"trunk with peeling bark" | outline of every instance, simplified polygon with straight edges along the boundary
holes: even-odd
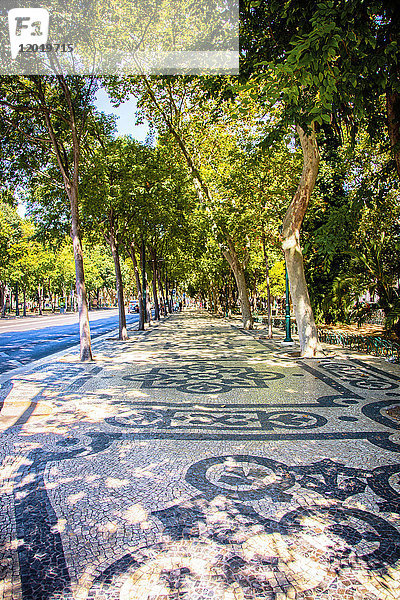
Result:
[[[36,94],[40,104],[41,112],[63,181],[70,204],[71,212],[71,235],[73,246],[75,265],[77,298],[78,304],[80,335],[80,361],[87,361],[92,360],[91,340],[83,260],[83,253],[81,241],[79,216],[78,191],[80,152],[80,144],[86,123],[88,105],[84,107],[79,126],[76,120],[76,108],[68,82],[64,75],[57,75],[56,79],[66,104],[68,117],[66,119],[67,126],[71,135],[72,160],[67,159],[69,150],[60,137],[56,132],[51,105],[46,96],[46,81],[41,78],[35,79]],[[93,78],[86,93],[88,100]],[[38,143],[42,146],[42,140]]]
[[[245,276],[245,269],[243,263],[239,260],[233,242],[228,238],[227,242],[228,244],[228,249],[223,250],[223,254],[230,266],[234,275],[237,285],[241,309],[242,319],[244,329],[248,330],[253,328],[253,321],[247,286]]]
[[[132,261],[134,269],[135,280],[138,293],[139,320],[138,326],[138,330],[145,330],[144,323],[144,314],[143,307],[142,288],[139,268],[138,266],[136,257],[135,252],[134,242],[132,242],[129,251]]]
[[[283,239],[282,246],[285,256],[290,286],[291,295],[295,313],[299,338],[301,357],[313,357],[320,353],[321,349],[318,339],[317,330],[311,305],[305,278],[303,258],[300,242],[300,230],[310,197],[314,187],[318,171],[319,161],[319,152],[315,134],[315,130],[312,123],[308,132],[298,126],[297,128],[303,152],[303,167],[299,185],[286,213],[284,218],[282,235]]]
[[[397,172],[400,178],[400,94],[397,92],[386,92],[386,99],[387,117],[388,125],[388,131],[391,147],[396,164]]]
[[[92,359],[90,332],[84,275],[82,247],[80,235],[78,208],[78,193],[80,145],[86,131],[89,112],[93,97],[95,81],[94,76],[86,78],[73,78],[73,85],[70,85],[70,78],[60,73],[50,78],[36,77],[30,79],[29,84],[21,82],[21,91],[16,94],[16,99],[9,102],[2,99],[1,106],[7,106],[7,110],[2,116],[9,126],[42,150],[53,151],[71,208],[71,235],[74,253],[79,314],[81,355],[83,361]],[[20,115],[24,114],[29,118],[29,128],[19,127]],[[18,98],[20,93],[24,94],[24,101]],[[41,130],[44,124],[47,135]],[[46,142],[50,142],[49,148]]]
[[[91,340],[88,307],[84,273],[83,257],[83,253],[80,234],[78,207],[78,192],[77,187],[73,186],[69,191],[69,197],[71,208],[71,235],[73,246],[76,277],[76,287],[78,307],[80,335],[80,357],[81,361],[92,361]]]
[[[113,231],[110,232],[110,237],[106,239],[110,246],[113,257],[115,272],[117,291],[117,297],[119,313],[119,339],[124,341],[128,340],[124,299],[122,275],[121,271],[119,253],[118,244]]]

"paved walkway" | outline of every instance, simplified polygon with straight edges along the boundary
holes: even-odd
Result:
[[[96,362],[80,365],[74,351],[2,378],[3,409],[0,414],[2,459],[0,523],[2,563],[0,597],[5,600],[240,600],[255,599],[394,600],[400,598],[400,414],[400,368],[378,359],[332,352],[320,360],[296,360],[275,344],[245,333],[223,320],[212,319],[205,313],[188,312],[172,316],[147,332],[135,332],[127,344],[105,338],[94,343]]]

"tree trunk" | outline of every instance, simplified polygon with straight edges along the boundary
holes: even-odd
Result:
[[[217,314],[222,314],[222,311],[220,301],[220,296],[219,291],[216,285],[212,284],[212,291],[214,306],[214,312]]]
[[[160,319],[160,314],[158,298],[157,293],[157,285],[156,274],[155,270],[156,268],[153,263],[153,276],[152,281],[154,308],[154,316],[155,320],[159,321]]]
[[[5,311],[6,305],[5,300],[6,296],[5,291],[5,285],[6,284],[2,283],[0,285],[0,299],[1,317],[4,318],[5,316]]]
[[[228,317],[229,309],[229,304],[228,287],[228,283],[225,282],[223,289],[224,295],[225,310],[224,315],[226,319]]]
[[[39,315],[42,315],[42,305],[41,298],[42,300],[41,293],[41,287],[39,284],[38,289],[38,311]]]
[[[213,311],[213,307],[212,294],[211,289],[212,288],[208,287],[208,304],[207,309],[211,312]]]
[[[135,253],[135,247],[133,241],[130,246],[129,251],[132,261],[134,269],[135,280],[138,293],[139,318],[138,330],[144,330],[144,315],[143,306],[142,287],[140,277],[140,273]]]
[[[23,316],[26,317],[26,289],[24,286],[23,291]]]
[[[298,125],[297,129],[303,151],[303,169],[298,187],[284,217],[282,236],[282,247],[284,251],[289,279],[291,295],[295,313],[299,338],[301,357],[313,357],[322,351],[318,341],[317,330],[311,305],[305,278],[303,258],[300,243],[300,229],[318,173],[319,153],[313,123],[308,134]]]
[[[71,133],[72,143],[72,160],[70,164],[66,159],[64,146],[55,133],[52,122],[52,111],[47,102],[41,78],[35,79],[36,90],[41,105],[43,118],[63,180],[65,189],[70,202],[71,212],[71,236],[73,245],[76,277],[76,285],[80,333],[80,361],[87,361],[92,360],[91,340],[87,298],[85,284],[83,258],[79,221],[78,196],[80,147],[80,137],[76,122],[76,110],[67,81],[63,75],[58,75],[57,79],[68,108],[68,126]],[[81,127],[85,123],[85,119],[82,120]]]
[[[151,304],[149,291],[149,287],[148,282],[146,277],[146,322],[151,323],[152,318],[151,311]]]
[[[73,244],[76,278],[76,287],[79,317],[80,337],[80,357],[81,361],[92,361],[92,355],[90,329],[87,298],[85,283],[82,246],[80,236],[78,205],[78,188],[74,186],[69,189],[69,197],[71,208],[71,236]]]
[[[169,287],[169,283],[167,273],[166,271],[165,276],[165,291],[167,304],[167,308],[169,313],[172,313],[172,309],[170,301]]]
[[[243,325],[244,329],[249,330],[253,328],[253,321],[247,286],[245,276],[245,272],[243,264],[239,261],[233,242],[228,238],[227,242],[229,250],[223,250],[223,254],[232,269],[237,285],[241,310]]]
[[[152,247],[151,252],[153,271],[152,276],[153,274],[152,281],[153,294],[154,302],[155,320],[160,321],[160,314],[158,298],[157,287],[157,259],[155,250]]]
[[[395,91],[391,92],[386,92],[386,99],[387,117],[388,125],[388,131],[391,147],[396,163],[396,167],[399,178],[400,176],[400,94]]]
[[[269,264],[266,249],[265,233],[263,229],[262,238],[263,250],[265,266],[266,276],[267,298],[267,307],[268,329],[268,338],[272,339],[273,336],[272,331],[271,307],[270,281],[269,278]]]
[[[114,262],[115,273],[117,289],[117,295],[119,314],[119,339],[124,341],[128,340],[124,300],[123,285],[118,247],[114,232],[111,231],[110,236],[107,240],[110,246]]]
[[[255,279],[254,286],[251,303],[252,310],[253,312],[257,312],[258,311],[257,296],[257,290],[256,279],[258,275],[257,271],[255,271]]]
[[[18,316],[20,315],[19,308],[19,290],[18,281],[16,284],[15,298],[16,304],[15,311],[15,315]]]
[[[148,291],[146,269],[145,244],[143,240],[140,247],[140,258],[142,273],[142,307],[144,318],[144,323],[150,322],[148,311]]]
[[[75,291],[72,287],[71,289],[71,302],[72,312],[76,312],[75,292]]]
[[[231,279],[233,275],[229,274],[228,285],[228,318],[232,318],[232,310],[234,302],[232,290],[232,283]]]
[[[162,306],[162,313],[165,317],[167,313],[166,301],[163,287],[162,282],[161,275],[159,269],[157,269],[157,274],[158,286],[161,294]]]

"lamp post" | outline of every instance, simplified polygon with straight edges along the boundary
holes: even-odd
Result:
[[[288,271],[287,272],[286,258],[284,254],[285,264],[285,335],[285,339],[280,343],[285,344],[294,344],[291,334],[291,326],[290,305],[290,301],[289,292],[290,294]],[[283,226],[279,226],[279,233],[282,234],[283,230]]]
[[[285,260],[285,284],[286,282],[285,289],[286,294],[285,307],[285,331],[286,335],[284,341],[286,343],[293,343],[293,340],[291,336],[291,321],[290,310],[289,287],[289,281],[287,268],[286,263],[286,258]]]

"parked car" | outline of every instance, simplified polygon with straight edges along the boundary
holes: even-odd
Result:
[[[128,307],[128,313],[139,313],[139,305],[137,300],[133,300],[135,301],[130,301]]]

